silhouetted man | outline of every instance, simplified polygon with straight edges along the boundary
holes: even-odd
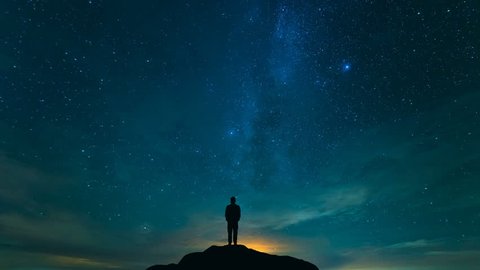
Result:
[[[226,208],[225,213],[225,217],[227,222],[228,240],[228,245],[231,245],[232,241],[232,230],[233,232],[233,239],[234,245],[237,245],[238,223],[240,219],[241,215],[241,211],[239,205],[235,204],[236,200],[236,198],[231,196],[230,201],[231,202]]]

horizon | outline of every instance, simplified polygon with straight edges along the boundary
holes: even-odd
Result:
[[[0,268],[12,270],[107,269],[144,269],[151,265],[177,263],[185,254],[228,243],[224,210],[233,195],[242,212],[237,243],[270,254],[291,256],[314,263],[319,269],[438,270],[468,270],[480,265],[480,43],[480,1],[300,1],[139,1],[80,0],[76,1],[0,1]]]

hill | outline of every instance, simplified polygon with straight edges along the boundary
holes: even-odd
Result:
[[[282,269],[307,270],[319,270],[316,266],[308,262],[288,256],[278,256],[265,253],[250,249],[242,245],[235,246],[212,246],[204,251],[187,254],[182,258],[178,264],[160,265],[151,266],[146,270],[191,270],[195,269],[216,270],[223,269],[227,270],[254,269],[273,269],[277,270]]]

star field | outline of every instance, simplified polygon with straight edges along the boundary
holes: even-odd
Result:
[[[471,269],[480,264],[480,155],[480,31],[480,3],[476,1],[168,1],[1,1],[0,5],[0,269],[143,269],[153,264],[177,262],[184,254],[227,243],[223,209],[233,195],[243,210],[239,228],[239,243],[265,252],[295,256],[314,263],[321,269]]]

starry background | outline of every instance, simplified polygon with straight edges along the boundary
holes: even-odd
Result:
[[[480,58],[480,2],[475,0],[455,1],[336,1],[31,1],[0,1],[0,269],[143,269],[152,264],[177,262],[184,254],[227,243],[223,209],[233,194],[242,208],[239,243],[273,254],[286,254],[309,260],[322,269],[472,269],[480,264]]]

